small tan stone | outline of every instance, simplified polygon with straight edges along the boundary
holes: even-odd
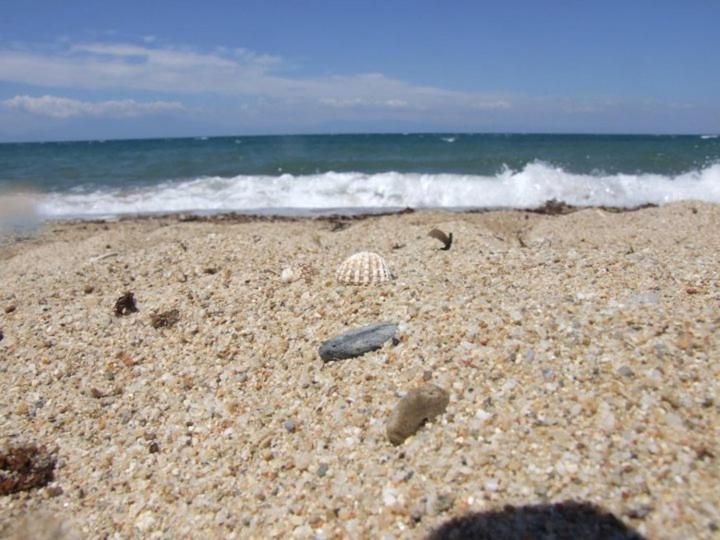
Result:
[[[409,391],[398,403],[393,411],[387,424],[387,436],[394,445],[399,445],[416,432],[426,421],[431,421],[444,412],[449,402],[449,395],[444,389],[432,384],[427,384]]]

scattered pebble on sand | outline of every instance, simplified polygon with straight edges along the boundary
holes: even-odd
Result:
[[[449,395],[444,389],[432,384],[428,384],[411,390],[398,402],[387,423],[387,436],[394,445],[402,444],[407,438],[414,434],[424,423],[433,421],[437,417],[445,412],[449,401]]]
[[[375,323],[351,330],[328,340],[322,343],[319,349],[320,356],[325,361],[353,358],[378,349],[382,347],[384,343],[393,339],[398,328],[397,324],[391,323]]]
[[[646,538],[715,538],[720,520],[718,478],[720,407],[717,270],[720,266],[720,206],[683,203],[619,214],[589,209],[555,216],[523,212],[452,213],[426,212],[343,222],[335,233],[329,220],[182,220],[158,217],[49,226],[37,241],[20,243],[0,254],[0,324],[5,335],[0,348],[0,448],[25,442],[57,449],[54,480],[42,488],[0,496],[0,538],[27,516],[43,511],[75,524],[84,537],[421,538],[454,517],[575,500],[598,505]],[[403,391],[431,382],[453,394],[444,414],[395,447],[389,443],[386,423]],[[373,321],[397,322],[396,338],[356,360],[325,364],[317,355],[322,340]],[[365,248],[388,254],[399,279],[368,287],[338,285],[334,263]],[[134,291],[144,316],[115,316],[111,308],[122,291]],[[175,309],[182,315],[171,331],[153,329],[149,315]],[[454,232],[459,243],[447,254],[426,233],[433,228]],[[285,286],[279,276],[290,260],[297,277]],[[92,259],[112,245],[113,257]],[[84,284],[93,284],[93,294],[82,294]]]

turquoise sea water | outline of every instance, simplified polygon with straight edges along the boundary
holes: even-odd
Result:
[[[575,204],[601,204],[628,206],[650,202],[660,203],[687,198],[720,201],[720,138],[714,135],[666,136],[548,135],[496,134],[399,134],[371,135],[267,136],[0,144],[0,199],[10,191],[31,194],[35,211],[42,216],[91,216],[154,212],[301,209],[416,207],[529,207],[554,197]]]

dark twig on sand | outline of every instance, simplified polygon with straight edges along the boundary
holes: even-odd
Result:
[[[427,235],[440,241],[444,244],[444,247],[440,248],[442,250],[448,250],[451,248],[453,240],[453,234],[451,233],[447,234],[442,231],[438,229],[432,229]]]

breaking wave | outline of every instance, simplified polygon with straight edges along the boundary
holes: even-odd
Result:
[[[550,199],[557,199],[572,205],[630,207],[648,203],[660,204],[682,200],[698,200],[720,203],[720,163],[674,176],[651,174],[574,174],[542,162],[534,162],[517,171],[507,169],[494,176],[447,174],[426,174],[389,172],[373,174],[345,172],[304,175],[205,177],[182,181],[168,181],[150,187],[76,192],[59,192],[36,195],[35,208],[40,217],[91,217],[164,212],[195,212],[309,210],[354,209],[358,211],[376,208],[529,208],[538,206]]]

